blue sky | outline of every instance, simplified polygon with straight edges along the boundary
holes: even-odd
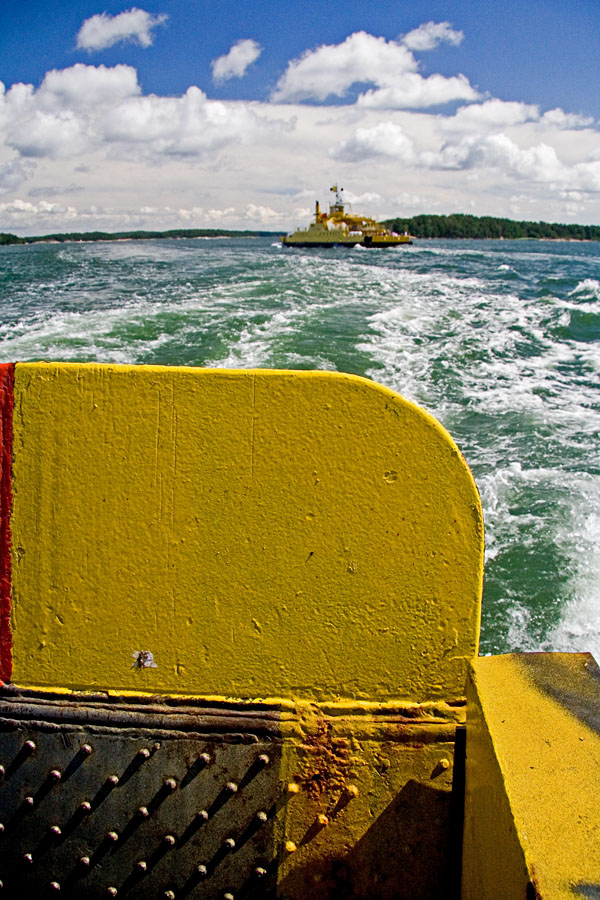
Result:
[[[557,221],[600,222],[600,8],[597,0],[477,2],[350,0],[336,5],[313,1],[223,3],[216,0],[168,0],[132,6],[122,2],[0,0],[0,79],[5,89],[0,99],[0,229],[26,233],[67,230],[212,226],[288,229],[308,215],[315,197],[325,198],[330,181],[343,180],[348,198],[373,215],[464,212]]]

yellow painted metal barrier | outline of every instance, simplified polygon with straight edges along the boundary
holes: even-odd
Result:
[[[600,760],[599,669],[587,655],[530,655],[477,659],[484,532],[479,498],[471,475],[454,441],[428,413],[368,380],[341,374],[29,363],[0,366],[0,769],[0,886],[5,896],[115,897],[214,900],[454,900],[459,890],[463,754],[456,751],[465,726],[465,682],[469,673],[462,900],[561,900],[600,897],[599,821],[596,784]]]
[[[600,669],[590,654],[517,654],[473,660],[471,665],[468,692],[465,817],[462,900],[576,900],[600,897],[600,787]]]
[[[29,860],[28,888],[58,884],[65,893],[85,890],[89,896],[272,896],[287,898],[431,898],[446,889],[451,857],[451,791],[455,730],[463,720],[466,663],[477,652],[482,578],[483,530],[479,498],[471,474],[452,439],[430,415],[390,391],[361,378],[336,374],[36,363],[15,365],[14,380],[10,514],[10,609],[12,670],[5,652],[6,687],[0,694],[0,715],[8,732],[3,753],[12,791],[3,795],[12,820],[11,858]],[[0,863],[0,881],[20,887],[23,872]],[[45,832],[63,836],[50,857],[41,851]],[[34,782],[39,790],[24,804],[23,794]],[[87,816],[73,819],[82,803]],[[85,864],[72,860],[75,846]]]
[[[238,697],[427,701],[463,695],[466,661],[477,652],[483,537],[479,499],[472,477],[450,436],[428,414],[385,389],[357,377],[325,373],[205,370],[39,363],[16,365],[13,428],[12,584],[13,680],[18,685]]]

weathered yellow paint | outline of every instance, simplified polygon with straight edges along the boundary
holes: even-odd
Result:
[[[523,654],[476,659],[472,663],[467,695],[467,748],[465,819],[462,900],[567,900],[600,896],[600,829],[598,783],[600,760],[600,671],[590,654]]]
[[[390,391],[361,378],[336,374],[36,363],[17,365],[15,379],[12,536],[13,572],[13,682],[24,686],[220,696],[428,700],[462,696],[466,661],[477,652],[483,537],[479,498],[469,470],[449,435],[427,413]],[[157,668],[131,668],[135,651],[151,651]]]
[[[414,709],[414,722],[401,725],[375,721],[365,713],[350,720],[326,715],[314,709],[303,721],[303,735],[282,743],[281,776],[288,784],[288,799],[277,822],[276,845],[283,849],[279,863],[277,896],[290,900],[329,900],[340,897],[386,900],[430,900],[450,896],[449,874],[452,867],[451,794],[454,735],[449,723],[427,724],[427,718]],[[414,726],[431,734],[418,740],[407,733]]]

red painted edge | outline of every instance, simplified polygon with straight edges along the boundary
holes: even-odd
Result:
[[[2,683],[10,682],[12,671],[12,636],[10,622],[12,586],[11,573],[11,537],[10,520],[12,505],[12,459],[13,425],[14,381],[15,363],[5,363],[0,365],[0,679]]]

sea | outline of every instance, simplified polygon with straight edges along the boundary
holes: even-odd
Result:
[[[273,237],[37,244],[0,247],[0,361],[46,360],[341,371],[361,375],[393,389],[435,415],[454,437],[472,470],[482,497],[486,530],[486,563],[480,653],[492,654],[518,650],[590,651],[600,660],[600,244],[572,242],[422,240],[407,248],[294,250],[282,248]]]

